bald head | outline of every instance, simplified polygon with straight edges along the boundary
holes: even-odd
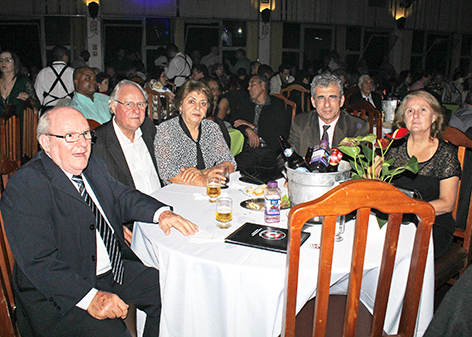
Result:
[[[91,149],[91,137],[90,128],[87,121],[83,115],[75,109],[68,107],[60,107],[49,111],[41,116],[38,125],[38,140],[42,148],[61,169],[71,174],[76,175],[80,174],[87,167]]]

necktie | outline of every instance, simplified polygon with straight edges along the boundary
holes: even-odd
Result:
[[[123,263],[118,241],[116,239],[111,229],[106,222],[101,213],[87,192],[81,175],[73,175],[72,180],[79,186],[79,192],[84,199],[86,203],[90,206],[95,216],[97,227],[107,250],[111,262],[114,279],[118,284],[122,284],[123,277],[124,271]]]
[[[330,125],[323,125],[323,133],[321,139],[322,140],[326,140],[328,143],[329,145],[329,136],[327,131],[330,127]]]

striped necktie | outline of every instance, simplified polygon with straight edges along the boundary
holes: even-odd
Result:
[[[97,227],[107,250],[111,262],[114,279],[118,284],[122,284],[124,271],[123,263],[119,244],[114,235],[113,232],[105,220],[100,211],[87,192],[81,175],[74,175],[72,178],[79,188],[79,192],[86,202],[91,208],[95,216]]]
[[[327,131],[330,127],[330,125],[323,125],[323,133],[321,139],[322,140],[326,140],[328,143],[329,145],[329,136]]]

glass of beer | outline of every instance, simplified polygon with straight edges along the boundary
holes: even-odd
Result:
[[[221,194],[221,186],[220,179],[217,177],[209,177],[207,180],[207,194],[210,198],[210,202],[214,203],[215,202],[217,197]]]
[[[216,220],[218,221],[217,226],[218,228],[225,229],[231,227],[230,221],[232,220],[233,216],[232,208],[233,204],[233,202],[231,198],[227,197],[221,197],[216,200]]]

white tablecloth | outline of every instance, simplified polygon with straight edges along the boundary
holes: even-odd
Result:
[[[244,209],[238,203],[249,198],[239,190],[248,185],[237,180],[238,172],[231,176],[230,188],[221,193],[233,198],[234,216],[230,230],[216,228],[215,205],[210,203],[203,187],[186,186],[174,184],[159,190],[152,195],[158,199],[173,206],[175,212],[198,224],[200,232],[192,237],[185,237],[174,229],[167,238],[158,226],[153,224],[137,223],[134,229],[132,248],[145,264],[157,267],[160,271],[162,308],[160,336],[190,337],[195,336],[230,337],[242,336],[246,337],[277,336],[281,333],[285,274],[286,254],[223,243],[224,238],[245,222],[264,223],[263,212]],[[389,334],[397,329],[410,258],[411,248],[415,230],[414,225],[402,226],[399,248],[386,323],[384,328]],[[321,226],[316,225],[306,229],[313,234],[301,248],[300,270],[297,311],[316,294],[317,273],[319,252],[313,245],[319,242]],[[361,300],[372,311],[385,230],[380,230],[376,222],[371,220],[364,268],[365,272]],[[347,223],[343,241],[335,244],[331,293],[346,293],[352,242],[353,225]],[[433,315],[434,279],[433,253],[430,246],[419,316],[418,335],[422,335]],[[282,211],[281,222],[274,225],[287,228],[287,211]],[[143,318],[140,314],[137,325],[142,329]]]

